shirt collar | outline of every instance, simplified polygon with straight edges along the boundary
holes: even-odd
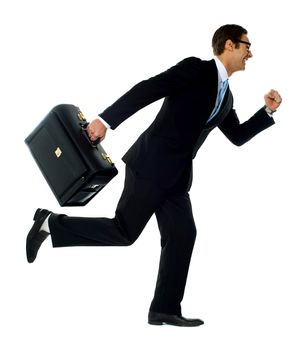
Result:
[[[217,68],[218,72],[219,82],[225,82],[228,78],[228,74],[226,69],[222,62],[220,61],[218,57],[215,56],[214,58]]]

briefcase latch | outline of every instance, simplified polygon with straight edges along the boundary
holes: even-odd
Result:
[[[114,166],[114,164],[111,159],[107,154],[103,153],[101,155],[103,159],[107,161],[111,166]]]
[[[86,121],[86,118],[85,118],[83,113],[82,113],[80,109],[78,109],[78,111],[77,115],[80,121]]]

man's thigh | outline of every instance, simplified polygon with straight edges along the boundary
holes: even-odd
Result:
[[[156,211],[164,200],[165,196],[164,191],[160,189],[156,183],[148,179],[142,178],[136,175],[136,173],[127,166],[126,169],[126,174],[124,188],[116,210],[116,218],[131,242],[135,241],[146,225],[151,217]]]

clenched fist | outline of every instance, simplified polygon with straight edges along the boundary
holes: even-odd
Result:
[[[265,103],[267,107],[269,107],[272,111],[276,111],[277,109],[280,105],[282,101],[282,99],[278,91],[271,89],[264,97]]]
[[[106,135],[107,129],[107,128],[102,121],[98,118],[90,122],[86,129],[89,137],[91,141],[95,141],[100,138],[100,142],[104,140]]]

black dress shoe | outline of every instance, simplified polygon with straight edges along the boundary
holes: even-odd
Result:
[[[40,231],[40,229],[43,223],[47,217],[52,212],[45,209],[37,209],[34,216],[33,221],[34,219],[34,223],[31,229],[28,234],[26,241],[26,249],[27,259],[29,263],[33,263],[36,258],[39,249],[44,240],[46,239],[49,234],[49,233],[44,231]]]
[[[183,327],[195,327],[204,324],[203,320],[197,319],[192,319],[184,318],[183,316],[173,315],[155,312],[150,311],[148,317],[148,323],[152,325],[164,325],[164,324]]]

